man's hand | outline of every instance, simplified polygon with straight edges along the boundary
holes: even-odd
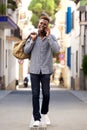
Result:
[[[50,28],[47,28],[46,31],[46,36],[48,37],[50,33]]]
[[[33,41],[35,41],[37,37],[37,33],[34,32],[33,31],[30,35]]]

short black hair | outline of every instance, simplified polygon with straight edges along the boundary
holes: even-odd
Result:
[[[48,21],[49,24],[50,20],[48,16],[41,16],[40,19],[43,19]]]

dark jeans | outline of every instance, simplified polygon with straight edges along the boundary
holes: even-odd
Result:
[[[31,80],[32,94],[32,100],[33,110],[33,114],[34,120],[40,120],[41,116],[42,113],[43,114],[47,114],[48,110],[49,110],[49,106],[50,94],[50,74],[43,74],[39,73],[41,74],[30,74],[31,76]],[[42,92],[42,96],[43,94],[41,109],[41,114],[40,113],[40,103],[39,99],[40,95],[40,84],[41,82]]]

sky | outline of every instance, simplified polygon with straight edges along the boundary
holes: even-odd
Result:
[[[21,0],[22,2],[22,6],[25,8],[27,8],[31,0]]]

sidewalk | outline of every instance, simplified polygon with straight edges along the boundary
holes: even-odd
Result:
[[[0,90],[0,100],[6,96],[12,91],[10,90]]]
[[[81,100],[85,103],[87,103],[87,91],[80,90],[74,91],[76,90],[69,90],[69,91]],[[0,90],[0,99],[4,98],[6,96],[13,91],[11,90]],[[67,90],[64,88],[58,88],[53,86],[52,88],[51,86],[51,90]],[[27,89],[23,88],[19,88],[21,89],[17,89],[21,91],[21,90],[25,91],[23,90],[28,90],[28,91],[32,89],[30,88],[25,88]]]
[[[82,101],[85,103],[87,103],[87,91],[80,90],[74,91],[76,90],[70,90],[70,92],[80,99]]]
[[[69,90],[69,91],[82,101],[85,103],[87,103],[87,91],[80,90],[74,91],[76,90]],[[6,96],[13,91],[11,90],[0,90],[0,100]],[[52,86],[51,90],[56,90],[54,91],[59,90],[67,90],[64,88],[59,88],[55,87],[54,89]],[[22,89],[23,91],[26,90],[28,91],[32,89],[30,88],[25,88],[27,89],[23,88],[21,89],[17,89],[21,91]]]

